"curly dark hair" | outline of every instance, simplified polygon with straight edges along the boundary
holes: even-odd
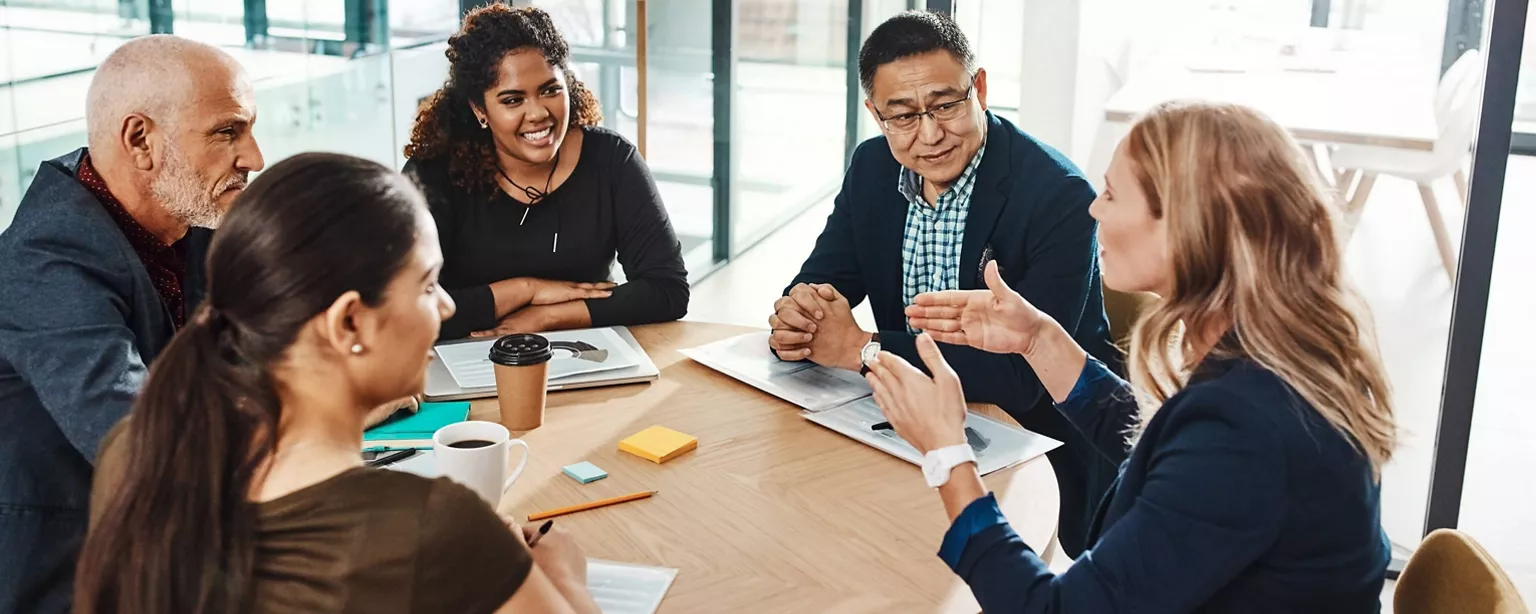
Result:
[[[530,48],[537,49],[549,63],[565,75],[571,102],[569,125],[574,128],[598,125],[602,120],[601,108],[592,92],[574,76],[569,66],[569,46],[546,11],[531,7],[512,8],[498,3],[474,9],[465,16],[461,30],[448,39],[449,76],[443,87],[424,102],[419,109],[404,155],[410,160],[429,160],[447,156],[449,176],[455,185],[473,192],[496,186],[496,159],[491,133],[481,128],[469,105],[483,108],[483,93],[495,84],[501,62],[511,52]]]

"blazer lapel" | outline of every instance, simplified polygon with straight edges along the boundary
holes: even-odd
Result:
[[[1008,196],[1006,185],[1010,175],[1008,166],[1011,155],[1012,140],[1000,121],[988,111],[988,131],[986,151],[977,172],[976,184],[969,204],[960,262],[961,269],[959,279],[961,289],[977,289],[983,287],[980,271],[981,256],[992,236],[999,216],[1007,204]]]
[[[870,220],[873,271],[871,275],[872,282],[867,289],[875,316],[882,329],[896,329],[905,330],[904,301],[902,294],[904,265],[903,248],[909,204],[895,187],[897,176],[877,178],[888,183],[890,188],[874,192],[885,196],[879,197]],[[893,328],[892,321],[899,321],[901,326]]]

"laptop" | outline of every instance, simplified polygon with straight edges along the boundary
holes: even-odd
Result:
[[[588,329],[543,333],[558,350],[562,346],[589,348],[592,344],[583,342],[608,336],[606,330],[627,346],[635,364],[621,368],[588,372],[579,372],[563,377],[554,377],[560,369],[552,364],[551,371],[552,377],[547,386],[549,392],[649,382],[659,378],[659,371],[629,330],[625,327],[619,326],[606,329]],[[433,402],[454,401],[496,396],[494,382],[484,386],[466,388],[461,386],[443,358],[445,354],[464,354],[463,349],[478,354],[478,348],[470,348],[467,344],[483,346],[488,354],[492,339],[469,339],[440,343],[434,350],[434,358],[428,366],[424,399]],[[556,360],[573,358],[568,354],[556,351]],[[575,350],[576,357],[580,357],[580,350]]]

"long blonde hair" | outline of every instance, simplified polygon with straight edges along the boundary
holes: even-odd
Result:
[[[1156,218],[1165,217],[1173,270],[1171,291],[1143,312],[1132,331],[1128,368],[1143,409],[1138,434],[1157,408],[1186,384],[1198,358],[1190,345],[1197,333],[1229,324],[1236,344],[1219,344],[1212,352],[1247,358],[1276,374],[1368,458],[1377,477],[1394,450],[1396,434],[1389,389],[1366,312],[1343,277],[1340,248],[1334,236],[1333,212],[1303,153],[1287,132],[1261,113],[1243,106],[1202,102],[1170,102],[1157,106],[1133,125],[1123,147]]]

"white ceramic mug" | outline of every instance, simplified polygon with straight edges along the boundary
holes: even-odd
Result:
[[[514,483],[526,466],[531,451],[524,441],[510,438],[510,432],[500,424],[483,421],[466,421],[445,426],[434,433],[433,439],[435,456],[440,474],[464,485],[476,492],[494,508],[498,507],[501,497]],[[508,475],[509,450],[514,446],[523,448],[523,454],[516,468]],[[491,445],[475,448],[458,448],[451,445],[472,440],[489,441]]]

